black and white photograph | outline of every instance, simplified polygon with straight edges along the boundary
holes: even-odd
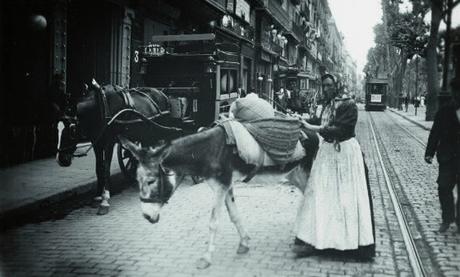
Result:
[[[336,277],[401,277],[460,277],[460,0],[2,0],[0,10],[0,276],[85,276]]]

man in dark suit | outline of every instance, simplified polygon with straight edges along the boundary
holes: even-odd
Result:
[[[456,221],[457,227],[457,233],[460,233],[460,200],[455,206],[453,194],[453,189],[457,184],[457,193],[460,197],[459,187],[460,181],[460,79],[457,77],[451,81],[452,95],[452,101],[444,106],[440,107],[435,117],[428,141],[425,154],[425,161],[431,164],[435,152],[439,165],[439,175],[437,180],[439,197],[442,213],[442,222],[438,232],[446,232],[452,222]],[[455,213],[458,216],[455,218]]]

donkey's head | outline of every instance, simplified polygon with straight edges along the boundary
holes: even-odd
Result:
[[[139,186],[139,194],[141,202],[141,206],[143,215],[149,222],[154,223],[158,222],[160,215],[160,211],[162,207],[169,199],[172,195],[176,187],[176,174],[171,170],[166,168],[161,164],[169,152],[170,146],[167,144],[154,148],[143,148],[124,138],[120,137],[120,140],[124,147],[128,149],[139,162],[136,176]]]

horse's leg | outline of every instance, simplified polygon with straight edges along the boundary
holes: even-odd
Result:
[[[212,209],[210,221],[209,225],[210,235],[208,243],[208,247],[207,251],[197,262],[197,268],[201,269],[205,269],[211,265],[212,252],[214,252],[215,248],[215,239],[219,222],[221,211],[226,194],[228,189],[223,186],[220,182],[216,182],[214,181],[208,182],[209,186],[213,189],[215,196],[215,201],[213,209]]]
[[[94,150],[96,162],[96,168],[97,184],[97,188],[96,195],[93,200],[92,206],[95,208],[99,207],[102,200],[102,195],[104,188],[104,163],[103,150],[101,147],[94,145]]]
[[[249,242],[250,238],[247,233],[242,224],[242,222],[234,199],[233,188],[231,188],[226,195],[225,200],[225,202],[229,216],[231,220],[237,229],[238,232],[240,236],[240,241],[239,246],[237,252],[237,254],[244,254],[248,252],[249,250]]]
[[[113,153],[113,151],[114,143],[109,143],[104,147],[103,154],[103,176],[104,182],[103,191],[101,195],[102,196],[102,200],[99,207],[97,214],[100,215],[104,215],[108,213],[109,211],[110,206],[109,202],[110,198],[110,169]]]

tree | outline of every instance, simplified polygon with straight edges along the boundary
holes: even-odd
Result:
[[[386,30],[390,44],[397,49],[396,54],[397,61],[393,70],[394,74],[392,76],[392,85],[393,95],[396,97],[403,94],[403,80],[405,75],[407,60],[412,58],[415,55],[423,55],[423,51],[427,43],[427,38],[426,34],[428,30],[426,25],[423,20],[427,10],[418,5],[409,12],[400,12],[399,5],[402,1],[398,0],[389,0],[381,2],[384,6],[384,21],[386,26]],[[396,99],[393,97],[393,105],[395,105]]]
[[[376,78],[383,75],[387,75],[389,70],[386,62],[387,60],[386,47],[387,41],[384,34],[383,28],[383,24],[377,24],[374,28],[375,37],[374,39],[376,46],[368,50],[367,59],[367,63],[364,68],[364,71],[367,76]]]
[[[448,28],[450,28],[449,16],[455,6],[459,4],[460,0],[452,1],[454,0],[411,0],[414,6],[420,9],[431,9],[431,15],[430,32],[428,42],[425,53],[426,53],[427,64],[426,68],[427,74],[427,99],[426,120],[429,121],[433,120],[437,107],[437,99],[440,90],[439,86],[438,63],[437,47],[439,39],[439,28],[441,20],[445,19]],[[447,76],[446,74],[443,80],[444,84],[443,85],[444,89],[446,88]],[[447,39],[445,44],[446,50],[450,48],[449,41]],[[449,56],[445,57],[446,62],[449,62]],[[446,34],[447,37],[451,34],[447,31]],[[447,74],[447,69],[442,73]],[[445,51],[445,53],[449,53],[449,51]]]

